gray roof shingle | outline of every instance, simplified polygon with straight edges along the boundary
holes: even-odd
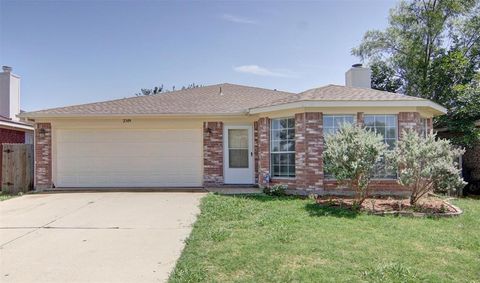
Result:
[[[288,92],[225,83],[223,84],[213,85],[190,89],[174,91],[155,95],[134,97],[108,101],[35,111],[20,114],[24,117],[94,115],[142,115],[205,114],[211,114],[222,115],[247,113],[251,109],[278,105],[301,101],[428,101],[426,99],[370,89],[357,88],[335,85],[329,85],[308,90],[297,94]]]

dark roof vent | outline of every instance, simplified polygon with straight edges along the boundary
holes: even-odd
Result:
[[[353,64],[352,67],[357,68],[359,68],[363,66],[361,63],[355,63],[357,64]]]

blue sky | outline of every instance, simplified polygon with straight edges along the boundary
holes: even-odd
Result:
[[[350,65],[359,61],[349,51],[358,44],[366,30],[386,27],[389,8],[395,7],[396,1],[378,0],[295,2],[254,1],[194,2],[132,1],[20,1],[0,0],[0,64],[12,66],[15,72],[22,77],[22,109],[30,110],[107,100],[132,96],[141,88],[163,84],[167,87],[186,85],[193,82],[206,85],[227,82],[296,92],[331,83],[344,84],[344,73]]]

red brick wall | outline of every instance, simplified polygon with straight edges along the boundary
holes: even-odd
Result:
[[[5,143],[24,143],[25,141],[25,133],[22,131],[18,131],[10,129],[6,129],[0,128],[0,189],[2,186],[2,168],[3,152],[3,148],[2,144]]]
[[[223,170],[223,122],[204,122],[203,127],[203,144],[204,150],[203,169],[204,167],[203,182],[205,187],[212,187],[219,186],[223,185],[224,181]]]
[[[35,131],[35,186],[36,190],[48,189],[53,187],[52,180],[52,131],[50,123],[37,123]]]
[[[420,131],[421,127],[421,123],[420,121],[421,117],[419,113],[417,112],[400,112],[398,115],[398,133],[400,140],[402,137],[402,131],[405,130],[410,129],[414,129],[418,131]]]
[[[258,184],[262,187],[269,185],[264,182],[265,175],[270,175],[270,118],[260,118],[258,121],[258,180],[259,178]]]
[[[295,157],[296,189],[308,191],[318,190],[323,188],[323,160],[322,156],[323,152],[323,124],[322,113],[318,112],[309,112],[305,113],[299,113],[295,115]]]
[[[254,139],[254,169],[255,181],[257,184],[259,179],[258,179],[259,157],[258,138],[258,123],[256,120],[254,123]]]

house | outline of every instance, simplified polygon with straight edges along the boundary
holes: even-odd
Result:
[[[403,129],[412,128],[422,131],[431,130],[433,116],[445,114],[445,108],[428,100],[370,89],[371,70],[355,64],[346,74],[346,86],[330,85],[295,93],[231,84],[220,84],[159,94],[43,110],[21,114],[21,116],[35,122],[35,145],[36,157],[35,180],[37,190],[60,188],[72,188],[127,187],[132,189],[150,187],[201,187],[224,186],[240,184],[264,186],[270,183],[286,183],[293,193],[303,194],[312,192],[321,193],[336,192],[336,181],[324,174],[322,158],[323,136],[336,130],[342,122],[350,122],[368,126],[383,134],[386,143],[393,145]],[[378,177],[373,186],[377,193],[401,193],[402,189],[390,172],[378,172]]]
[[[480,195],[480,141],[470,146],[465,148],[465,152],[461,158],[460,163],[462,167],[462,173],[464,180],[468,183],[465,188],[463,188],[460,194],[467,194]],[[444,127],[440,128],[434,128],[434,129],[439,137],[444,138],[451,139],[449,138],[457,137],[462,134],[453,132]],[[475,121],[475,127],[480,130],[480,120]]]
[[[20,114],[20,77],[12,73],[12,68],[4,65],[0,74],[0,188],[2,183],[2,170],[3,148],[3,143],[24,143],[33,144],[33,126],[27,123],[23,122],[16,116]]]

